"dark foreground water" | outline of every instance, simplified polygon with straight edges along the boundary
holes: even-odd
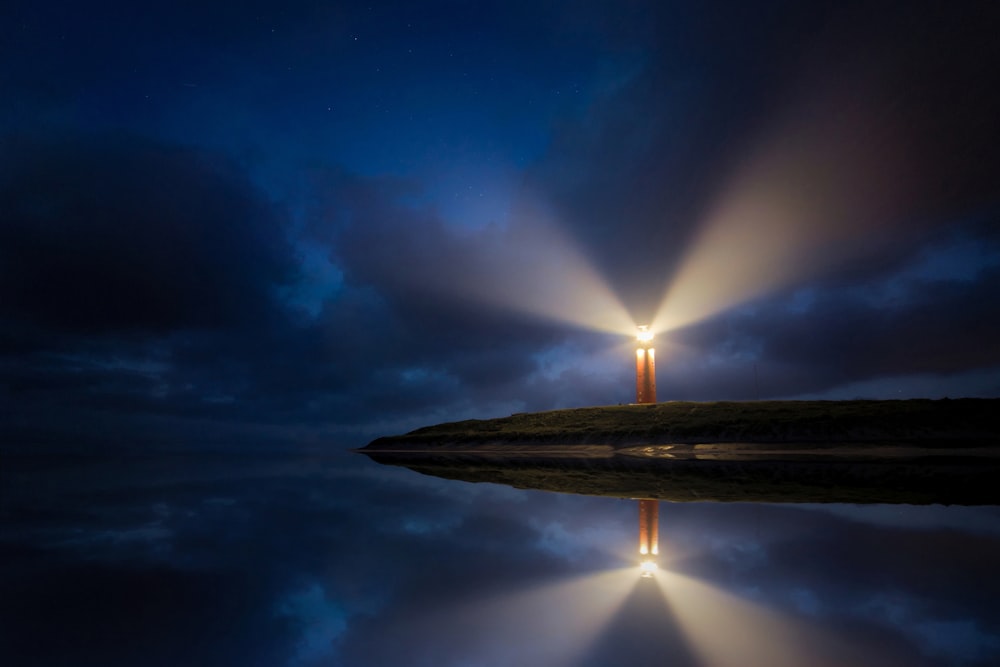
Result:
[[[272,666],[301,665],[379,666],[626,665],[769,667],[840,665],[1000,665],[1000,509],[993,507],[794,505],[663,503],[660,509],[661,572],[654,579],[640,579],[636,564],[636,505],[627,500],[518,491],[507,487],[440,480],[345,453],[316,456],[268,454],[83,457],[3,455],[0,477],[0,665]]]

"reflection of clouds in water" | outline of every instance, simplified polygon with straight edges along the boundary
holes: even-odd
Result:
[[[415,518],[401,520],[401,528],[402,532],[416,535],[437,535],[450,533],[456,528],[461,525],[461,520],[457,518],[430,520]]]
[[[930,530],[949,529],[977,534],[992,535],[1000,534],[1000,507],[987,506],[982,507],[930,505],[926,506],[900,505],[797,505],[798,508],[827,513],[850,520],[881,526]]]
[[[529,526],[537,532],[538,539],[533,546],[542,551],[565,561],[579,564],[587,561],[601,563],[605,566],[616,559],[630,561],[634,559],[635,530],[634,501],[610,498],[590,498],[582,496],[569,496],[535,491],[536,497],[532,498],[532,514],[527,518]]]
[[[130,542],[143,543],[149,545],[158,542],[166,542],[173,536],[174,532],[155,523],[148,525],[127,529],[98,531],[89,535],[85,534],[76,540],[71,540],[63,544],[67,546],[76,547],[81,545],[91,547],[95,546],[116,549]]]
[[[994,522],[998,508],[976,507],[733,505],[665,505],[662,533],[685,554],[674,562],[677,567],[746,600],[829,626],[844,638],[867,636],[888,651],[885,664],[958,664],[968,656],[969,664],[988,665],[1000,652],[1000,619],[992,601],[1000,592],[990,564],[1000,553]],[[928,636],[920,635],[918,627],[934,633]],[[900,527],[892,524],[894,516],[900,519]],[[966,641],[970,649],[957,650]]]
[[[495,664],[541,656],[586,665],[637,638],[618,620],[579,616],[600,580],[585,578],[629,563],[635,580],[635,501],[519,491],[495,485],[453,482],[383,467],[347,455],[306,462],[196,458],[158,470],[150,462],[137,467],[127,483],[82,480],[61,496],[9,496],[7,517],[25,517],[4,539],[41,557],[11,555],[0,582],[15,592],[0,599],[0,620],[28,641],[42,640],[31,619],[50,618],[57,627],[78,623],[78,613],[108,624],[125,615],[121,606],[136,586],[179,642],[194,638],[192,626],[173,620],[200,613],[208,629],[223,635],[255,628],[251,642],[275,664]],[[1000,590],[986,565],[1000,558],[1000,542],[988,523],[997,508],[928,508],[660,503],[661,567],[720,591],[704,604],[726,613],[729,597],[740,592],[746,610],[758,606],[799,621],[827,626],[834,637],[849,642],[877,634],[891,666],[926,652],[933,667],[997,654],[995,600]],[[109,665],[132,664],[163,641],[153,629],[142,629],[121,661],[92,639],[80,638],[73,645]],[[242,664],[237,651],[221,648],[222,639],[202,640],[204,648],[223,652],[215,663],[195,649],[188,664]],[[594,643],[549,637],[538,629],[559,626],[569,632],[575,617]],[[33,615],[11,602],[27,596],[63,604],[59,615],[46,608]],[[47,567],[54,563],[85,585],[53,579]],[[703,635],[718,631],[718,622],[700,621]],[[32,508],[46,510],[46,522],[30,520]]]
[[[793,607],[799,612],[809,616],[816,616],[820,614],[822,610],[821,602],[815,592],[807,589],[793,589],[789,595],[789,599]]]
[[[539,537],[534,546],[544,552],[570,562],[580,562],[584,556],[592,556],[593,552],[612,553],[620,553],[624,545],[631,546],[634,541],[634,526],[626,526],[618,522],[610,523],[599,522],[588,529],[580,531],[562,521],[550,520],[548,521],[531,521],[530,525],[538,532]]]
[[[860,616],[878,624],[888,624],[905,636],[926,656],[952,661],[956,664],[966,664],[984,660],[988,662],[1000,653],[1000,637],[996,633],[994,627],[992,632],[975,619],[948,617],[935,617],[933,610],[928,610],[925,601],[897,591],[875,595],[857,610]]]
[[[277,614],[294,620],[300,629],[301,636],[296,646],[296,656],[290,661],[289,665],[310,664],[314,661],[332,657],[336,643],[347,629],[347,613],[335,602],[330,600],[321,585],[315,582],[300,591],[290,594],[278,605]]]
[[[75,515],[76,521],[58,521],[42,526],[24,526],[9,533],[9,537],[21,543],[33,545],[39,548],[56,550],[88,559],[109,560],[130,559],[138,555],[156,561],[169,561],[175,530],[170,525],[170,512],[165,503],[158,503],[150,508],[144,510],[129,508],[103,508],[99,511],[82,511]]]
[[[927,654],[946,659],[955,659],[963,663],[978,660],[989,660],[1000,654],[1000,638],[981,627],[979,623],[967,619],[953,620],[920,621],[909,628],[909,634],[913,640],[922,645]],[[903,632],[907,631],[907,627],[902,627]]]
[[[133,504],[123,497],[116,498],[114,502],[108,500],[82,509],[81,520],[61,522],[38,531],[26,530],[22,536],[23,541],[45,548],[53,548],[90,559],[112,562],[137,558],[159,563],[191,565],[189,547],[181,546],[182,552],[176,552],[178,539],[188,539],[194,533],[205,533],[205,527],[216,533],[216,544],[221,540],[227,526],[248,521],[248,510],[233,497],[211,497],[202,499],[185,493],[172,502],[159,501],[147,504],[139,500]],[[155,490],[156,495],[162,495],[163,491]],[[202,554],[206,558],[214,558],[209,554]]]
[[[746,571],[755,569],[766,564],[769,556],[766,551],[759,543],[747,541],[743,542],[735,542],[731,540],[716,539],[712,550],[720,559],[728,564],[736,571]]]

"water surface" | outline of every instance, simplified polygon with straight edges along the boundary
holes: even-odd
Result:
[[[532,491],[438,479],[345,453],[314,454],[258,453],[125,456],[5,455],[0,480],[0,665],[344,665],[728,665],[774,667],[801,665],[994,665],[1000,663],[1000,508],[890,505],[777,505],[738,503],[660,503],[661,570],[653,581],[638,576],[635,501]]]

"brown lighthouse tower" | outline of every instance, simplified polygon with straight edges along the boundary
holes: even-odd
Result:
[[[639,326],[637,334],[636,367],[636,402],[640,404],[647,404],[656,403],[655,360],[655,352],[653,346],[653,333],[648,326]]]
[[[639,553],[643,556],[654,556],[658,555],[658,501],[650,499],[643,499],[639,501]]]
[[[655,367],[655,352],[653,346],[653,333],[648,326],[639,326],[637,333],[636,368],[636,403],[641,404],[656,404]],[[639,499],[639,552],[641,559],[640,567],[643,577],[651,577],[657,568],[658,544],[658,501],[651,499]]]
[[[651,499],[639,499],[639,540],[640,568],[643,577],[651,577],[657,569],[658,543],[658,501]]]

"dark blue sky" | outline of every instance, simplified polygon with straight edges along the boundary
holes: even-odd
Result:
[[[5,442],[291,442],[361,444],[375,436],[444,420],[632,400],[627,328],[646,321],[658,323],[659,399],[1000,395],[1000,154],[998,150],[1000,14],[994,3],[746,2],[543,2],[5,3],[0,16],[0,395]]]

